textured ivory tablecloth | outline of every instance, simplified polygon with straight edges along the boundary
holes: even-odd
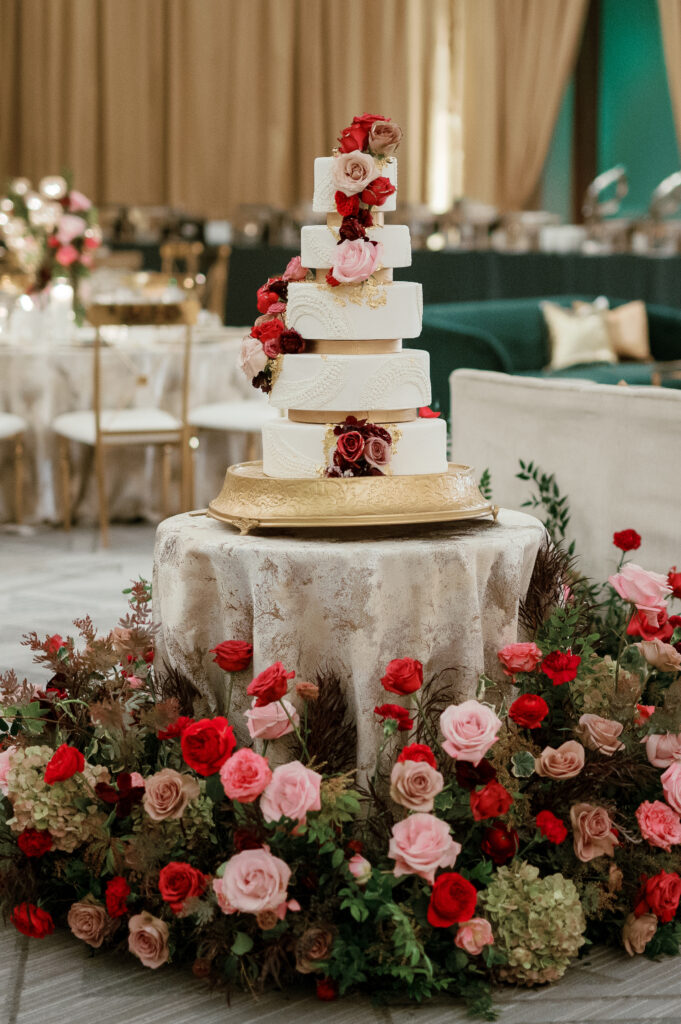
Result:
[[[92,408],[93,349],[85,344],[34,344],[0,345],[0,409],[20,415],[27,421],[24,496],[25,522],[33,523],[61,521],[56,446],[51,424],[60,413]],[[179,416],[181,407],[183,346],[178,341],[155,337],[155,328],[133,328],[126,343],[107,347],[102,352],[103,401],[112,408],[155,405]],[[242,330],[218,328],[208,335],[196,332],[192,353],[190,406],[231,400],[242,401],[256,394],[237,366]],[[119,451],[107,451],[107,479],[111,519],[160,518],[160,467],[157,451],[150,447],[127,447]],[[220,490],[226,464],[246,459],[248,435],[202,432],[195,460],[195,499],[197,506],[208,503]],[[72,444],[72,493],[78,522],[97,522],[97,503],[92,448]],[[14,518],[13,476],[10,445],[0,445],[0,523]],[[179,457],[174,454],[171,502],[179,508]],[[136,387],[136,377],[148,380],[146,385]]]
[[[517,607],[526,591],[545,528],[537,519],[523,513],[502,511],[496,524],[486,521],[457,523],[436,527],[265,532],[241,537],[234,529],[205,517],[177,516],[162,522],[157,531],[154,567],[154,617],[159,626],[157,665],[164,661],[188,675],[204,696],[206,709],[223,712],[228,676],[214,664],[209,650],[225,639],[252,641],[255,650],[252,669],[236,674],[230,719],[241,741],[249,742],[242,713],[249,704],[245,691],[253,675],[279,660],[300,679],[313,679],[320,666],[336,672],[345,684],[347,697],[358,726],[358,769],[370,769],[382,734],[372,710],[376,704],[403,700],[384,691],[379,680],[390,659],[408,656],[423,662],[425,680],[444,670],[442,685],[454,684],[459,700],[474,696],[480,671],[499,679],[498,649],[517,639]]]

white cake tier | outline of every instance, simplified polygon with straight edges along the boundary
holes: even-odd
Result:
[[[328,425],[293,422],[287,419],[264,422],[262,429],[263,457],[263,470],[265,475],[277,478],[309,478],[321,475],[326,465],[325,442]],[[393,475],[418,475],[447,472],[446,438],[446,424],[444,420],[427,418],[399,424],[395,429],[401,434],[395,443],[390,468]]]
[[[332,228],[322,225],[304,226],[301,231],[301,261],[303,266],[309,268],[329,268],[333,266],[339,238],[338,228]],[[390,268],[411,266],[411,250],[409,228],[405,225],[385,225],[366,229],[369,240],[383,243],[383,253],[382,266]]]
[[[311,282],[293,282],[289,283],[286,316],[287,326],[299,332],[303,338],[314,340],[375,340],[418,337],[421,332],[422,304],[422,290],[420,282],[399,282],[371,286],[367,284],[332,287]]]
[[[335,193],[338,189],[333,180],[332,173],[332,166],[334,157],[320,157],[315,159],[314,166],[314,181],[313,208],[315,212],[330,213],[336,213]],[[397,160],[393,157],[391,160],[377,165],[375,177],[387,177],[393,185],[397,187]],[[396,191],[385,202],[382,206],[375,208],[383,212],[388,212],[396,210]]]
[[[374,410],[407,410],[430,404],[429,353],[419,350],[404,350],[392,353],[363,355],[307,354],[284,355],[280,359],[280,366],[269,398],[272,405],[280,409],[345,411]]]

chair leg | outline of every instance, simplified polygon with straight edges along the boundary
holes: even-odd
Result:
[[[109,547],[109,530],[108,507],[105,473],[105,466],[104,447],[100,443],[95,450],[95,463],[97,482],[99,506],[100,540],[102,547]]]
[[[66,437],[59,437],[59,464],[61,484],[63,527],[66,532],[70,531],[71,527],[71,507],[70,474],[69,441]]]
[[[23,499],[24,477],[24,454],[23,435],[19,435],[15,440],[14,451],[15,485],[15,517],[17,523],[21,523],[23,519]]]
[[[193,506],[193,454],[189,443],[191,435],[189,431],[185,431],[182,436],[181,443],[181,496],[182,512],[187,512],[191,510]]]
[[[169,497],[171,474],[171,460],[172,446],[168,444],[163,444],[161,451],[161,480],[162,502],[162,513],[164,518],[168,518],[170,514],[169,503]]]

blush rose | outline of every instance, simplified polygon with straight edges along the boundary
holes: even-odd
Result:
[[[681,654],[673,645],[666,643],[657,638],[650,640],[643,640],[636,645],[649,665],[659,671],[672,673],[681,670]]]
[[[442,745],[444,750],[453,758],[477,765],[497,740],[502,723],[492,708],[475,700],[469,700],[457,705],[450,705],[440,716],[440,727],[445,739]]]
[[[631,912],[625,920],[622,932],[622,945],[629,956],[639,955],[643,953],[646,946],[656,934],[658,926],[657,918],[652,914],[644,914],[638,918]]]
[[[291,874],[291,870],[283,860],[274,856],[267,850],[260,848],[247,850],[236,854],[226,862],[222,876],[214,879],[213,886],[222,910],[226,913],[238,912],[256,914],[269,910],[276,911],[287,901],[287,889]]]
[[[455,945],[469,954],[475,956],[480,955],[485,947],[494,943],[494,939],[490,923],[485,918],[472,918],[460,926],[454,938]]]
[[[666,596],[672,591],[665,575],[645,570],[634,562],[624,566],[620,572],[609,577],[608,581],[622,599],[635,605],[639,611],[647,617],[651,625],[657,625],[657,613],[664,603]]]
[[[336,188],[348,196],[356,195],[362,192],[376,176],[377,168],[374,158],[369,154],[355,150],[347,153],[341,153],[333,159],[332,168],[332,179]]]
[[[390,795],[392,800],[409,810],[427,812],[432,811],[434,799],[442,790],[444,785],[443,775],[429,764],[423,761],[413,761],[407,760],[396,762],[392,769],[390,783]]]
[[[453,840],[447,823],[430,814],[418,812],[393,825],[389,847],[388,856],[395,861],[394,874],[397,878],[406,874],[416,874],[432,885],[437,867],[453,867],[461,850],[460,844]]]
[[[577,732],[584,745],[589,749],[597,751],[607,756],[611,756],[618,751],[625,749],[625,745],[618,739],[623,729],[622,723],[611,720],[592,714],[583,714],[579,719]]]
[[[169,927],[165,922],[155,917],[146,910],[129,918],[128,925],[129,929],[128,944],[129,951],[140,960],[143,965],[151,969],[157,969],[167,962],[169,955],[168,943]]]
[[[376,121],[372,125],[369,131],[368,142],[369,149],[376,155],[387,157],[394,155],[400,143],[402,136],[402,131],[399,126],[389,121]]]
[[[576,777],[584,767],[585,759],[585,751],[581,743],[573,740],[564,742],[558,749],[547,746],[535,760],[535,770],[537,774],[557,781]]]
[[[380,265],[383,259],[383,245],[359,238],[354,240],[345,240],[334,248],[334,261],[331,272],[335,280],[340,284],[354,284],[367,280]]]
[[[72,904],[67,915],[67,923],[73,935],[93,948],[100,948],[106,938],[111,934],[117,923],[112,921],[103,905],[94,900],[87,899]]]
[[[300,722],[298,713],[293,705],[285,699],[259,707],[257,705],[257,698],[254,698],[251,707],[245,713],[249,733],[252,739],[272,740],[280,738],[289,733],[299,726]]]
[[[320,791],[322,776],[311,769],[307,768],[298,760],[275,768],[271,780],[262,794],[260,801],[260,808],[265,821],[279,821],[283,816],[295,821],[304,825],[308,811],[319,811],[321,807]]]
[[[149,817],[157,821],[181,818],[189,802],[197,798],[200,792],[198,782],[189,775],[182,774],[170,768],[165,768],[146,779],[145,791],[143,798],[144,809]]]
[[[11,756],[17,749],[16,745],[12,745],[0,752],[0,792],[7,797],[9,789],[8,780],[11,765]]]
[[[681,813],[681,761],[675,761],[662,773],[661,780],[664,797],[670,807],[678,813]]]
[[[249,379],[253,379],[264,370],[267,363],[267,357],[265,354],[262,343],[257,339],[250,336],[243,337],[241,345],[240,364],[240,368]]]
[[[614,856],[615,847],[619,844],[613,829],[613,824],[606,809],[586,803],[580,803],[571,806],[570,815],[573,830],[574,846],[575,854],[580,861],[586,862],[603,855]]]
[[[650,734],[645,738],[646,752],[649,761],[654,767],[667,768],[675,761],[681,761],[681,733],[673,734]]]

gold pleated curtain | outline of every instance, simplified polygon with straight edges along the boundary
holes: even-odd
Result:
[[[77,186],[101,203],[167,204],[210,217],[228,217],[240,203],[270,203],[281,208],[311,197],[313,157],[330,151],[338,131],[358,112],[386,113],[405,128],[405,141],[400,155],[401,199],[446,207],[461,190],[461,0],[195,0],[0,0],[0,182],[19,173],[34,179],[70,167]]]
[[[658,0],[666,69],[676,131],[678,143],[681,149],[681,0]]]

